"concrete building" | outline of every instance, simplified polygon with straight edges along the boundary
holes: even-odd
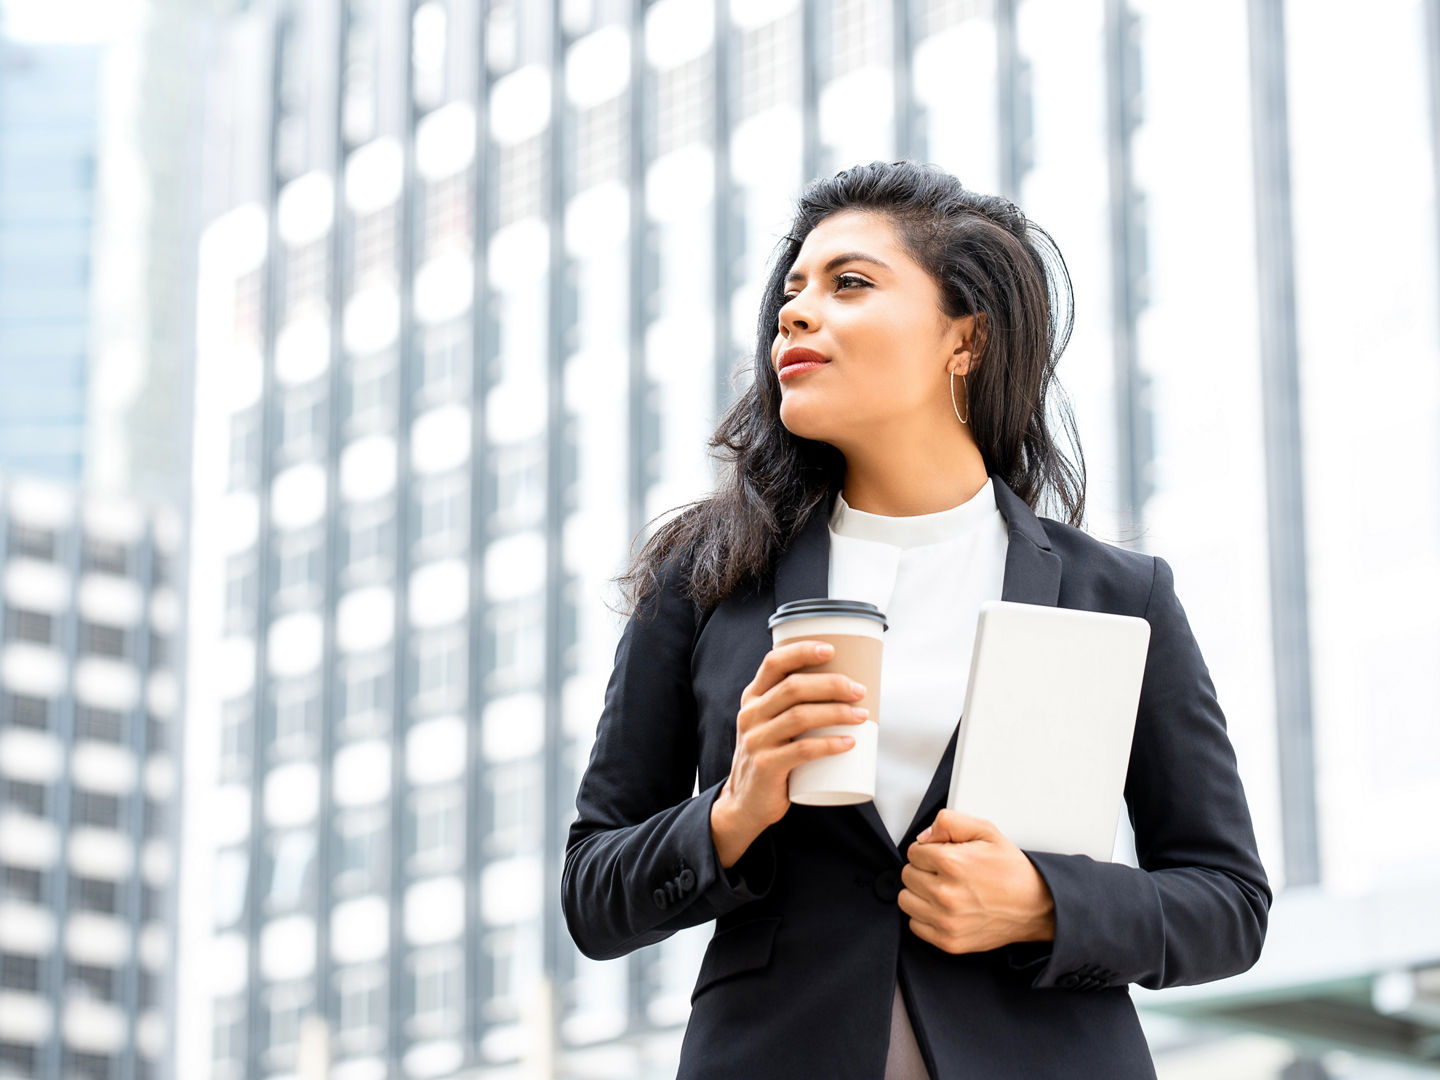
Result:
[[[120,501],[80,498],[63,485],[0,475],[0,572],[3,576],[0,658],[0,1076],[25,1080],[145,1080],[171,1074],[178,778],[181,606],[176,555],[183,532],[178,515]]]

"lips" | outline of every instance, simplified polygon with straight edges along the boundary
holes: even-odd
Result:
[[[827,358],[813,349],[802,347],[791,347],[781,353],[779,359],[779,369],[783,370],[792,364],[799,363],[825,363],[829,362]]]

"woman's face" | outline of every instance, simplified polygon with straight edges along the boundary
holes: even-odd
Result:
[[[957,360],[956,374],[966,373],[970,362],[967,340],[965,336],[974,318],[950,319],[941,311],[938,286],[926,271],[904,252],[889,221],[881,214],[844,210],[827,217],[806,236],[784,287],[786,300],[780,311],[770,359],[781,380],[781,421],[795,435],[833,444],[843,451],[876,440],[921,435],[934,423],[956,424],[950,394],[950,366]],[[828,363],[784,377],[780,367],[786,350],[802,346],[826,357]]]

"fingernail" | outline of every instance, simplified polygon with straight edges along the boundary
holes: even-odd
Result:
[[[815,651],[818,655],[828,655],[834,652],[833,646],[827,643],[822,643],[816,646]]]
[[[852,707],[852,711],[853,715],[860,719],[868,718],[868,709],[861,707]]]
[[[850,684],[852,692],[858,695],[863,695],[865,692],[865,687],[857,681],[852,680]]]

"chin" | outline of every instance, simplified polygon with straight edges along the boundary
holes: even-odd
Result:
[[[824,413],[823,407],[818,407],[819,403],[794,402],[786,398],[782,398],[779,414],[781,422],[791,434],[801,438],[828,443],[832,426],[828,415],[818,415]]]

